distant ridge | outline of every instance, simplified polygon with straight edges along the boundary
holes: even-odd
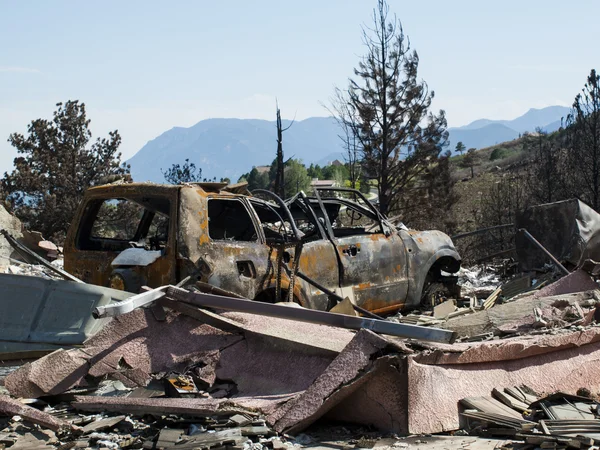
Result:
[[[480,119],[476,120],[465,126],[449,129],[449,142],[448,149],[454,152],[454,148],[459,141],[463,143],[467,148],[481,148],[496,144],[517,138],[521,134],[525,132],[534,132],[536,128],[540,128],[547,132],[552,132],[558,130],[561,125],[561,118],[565,117],[569,112],[569,108],[562,106],[549,106],[549,107],[538,109],[532,108],[523,115],[512,120],[500,120]]]
[[[203,169],[203,178],[228,177],[235,182],[241,174],[249,172],[253,166],[270,164],[274,158],[276,149],[276,122],[256,119],[236,119],[223,118],[202,120],[189,128],[175,127],[163,133],[143,146],[129,161],[134,181],[164,182],[161,170],[188,159]],[[480,119],[462,127],[449,129],[449,150],[454,150],[457,142],[462,141],[467,148],[481,148],[514,139],[521,133],[540,127],[550,132],[559,128],[561,118],[567,115],[569,109],[560,105],[539,109],[531,109],[523,115],[513,120],[498,120]],[[301,159],[307,165],[314,163],[323,166],[336,159],[343,160],[344,150],[339,136],[342,131],[332,117],[312,117],[294,123],[283,135],[285,157]],[[291,121],[283,121],[286,127]]]

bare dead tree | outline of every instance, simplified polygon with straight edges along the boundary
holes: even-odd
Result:
[[[284,198],[285,192],[285,180],[284,182],[285,165],[282,146],[282,140],[283,132],[289,129],[293,124],[293,120],[287,128],[282,128],[282,124],[280,110],[276,102],[276,115],[277,137],[276,172],[274,186],[275,193],[282,198]]]
[[[565,163],[564,152],[560,145],[560,139],[556,136],[550,136],[538,127],[535,135],[531,135],[526,138],[525,147],[530,153],[531,163],[529,164],[526,176],[527,186],[533,201],[537,203],[549,203],[567,198],[568,196],[565,191],[564,187],[566,181],[564,167]]]
[[[348,168],[350,187],[355,189],[358,181],[361,177],[360,152],[359,140],[356,133],[357,128],[352,114],[350,106],[344,92],[336,87],[334,96],[331,100],[332,108],[327,108],[334,118],[340,127],[341,132],[338,136],[341,140],[346,153],[344,157]]]
[[[570,189],[573,196],[578,197],[598,211],[600,207],[600,77],[595,70],[592,70],[581,93],[577,95],[566,121],[567,151],[568,168],[571,175]]]

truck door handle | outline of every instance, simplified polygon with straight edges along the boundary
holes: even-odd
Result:
[[[239,275],[244,277],[251,278],[255,278],[256,276],[256,272],[255,267],[252,261],[237,261],[237,267]]]
[[[343,249],[342,252],[346,255],[351,257],[355,257],[360,250],[356,245],[349,245],[349,246]]]

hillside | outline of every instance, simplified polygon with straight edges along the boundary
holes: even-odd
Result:
[[[464,155],[451,157],[452,176],[456,181],[455,189],[458,199],[457,203],[452,206],[452,211],[455,227],[451,232],[463,232],[477,228],[476,218],[480,217],[482,200],[489,195],[489,190],[506,177],[523,176],[527,167],[529,154],[524,148],[525,138],[518,138],[511,141],[480,149],[476,153],[476,164],[474,168],[474,178],[471,177],[471,170],[463,165]]]

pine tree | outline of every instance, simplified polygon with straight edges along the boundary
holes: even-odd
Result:
[[[460,141],[456,144],[455,151],[461,155],[462,155],[465,150],[466,150],[466,146],[461,142],[463,141]]]
[[[90,121],[86,115],[85,104],[76,100],[58,104],[51,120],[41,119],[34,120],[29,124],[27,136],[19,133],[12,133],[8,140],[20,155],[14,159],[14,169],[10,174],[5,172],[2,182],[2,189],[17,216],[21,219],[28,228],[39,231],[47,238],[61,242],[86,189],[120,177],[130,179],[129,166],[120,163],[121,154],[117,151],[122,140],[117,130],[110,132],[108,137],[92,142],[92,134],[89,128]]]
[[[185,159],[184,165],[174,164],[164,172],[161,168],[161,172],[166,181],[171,184],[179,184],[195,182],[200,182],[202,179],[202,168],[196,168],[195,162],[190,163],[189,159]]]
[[[419,60],[417,53],[411,49],[400,22],[396,17],[389,18],[389,8],[385,0],[379,0],[373,14],[373,27],[363,29],[363,40],[368,52],[355,70],[347,91],[342,93],[348,104],[347,118],[362,154],[362,166],[368,177],[376,179],[381,212],[387,214],[402,207],[402,197],[411,196],[411,188],[417,185],[416,181],[438,157],[448,138],[445,114],[442,110],[436,115],[428,112],[434,95],[425,82],[419,80],[417,71]]]

